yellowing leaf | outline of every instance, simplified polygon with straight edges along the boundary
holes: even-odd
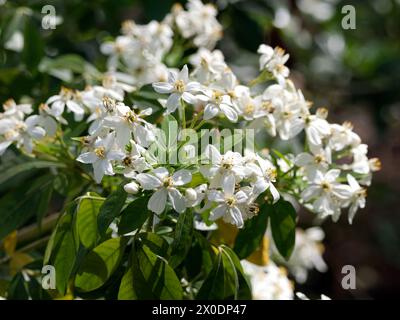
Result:
[[[253,263],[258,265],[263,266],[267,265],[269,262],[269,240],[267,236],[264,236],[262,241],[260,247],[250,255],[247,259],[249,261]]]
[[[237,235],[238,231],[237,227],[231,224],[223,222],[222,220],[218,220],[217,222],[218,226],[218,229],[214,231],[211,238],[211,242],[216,245],[225,244],[231,247],[233,246],[235,239]]]
[[[4,240],[4,249],[8,256],[12,256],[15,251],[17,242],[17,231],[15,230],[7,236]]]
[[[16,252],[11,256],[11,260],[9,265],[10,267],[10,274],[13,276],[18,272],[26,265],[33,261],[34,260],[32,257],[25,253],[20,252]]]

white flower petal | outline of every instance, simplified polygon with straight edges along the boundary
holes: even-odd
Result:
[[[157,214],[161,214],[164,210],[166,205],[167,197],[167,190],[164,188],[160,188],[162,189],[157,190],[150,198],[147,206],[149,210],[156,213]]]
[[[181,186],[188,183],[192,180],[192,175],[190,171],[185,169],[183,169],[176,172],[172,175],[172,180],[174,181],[174,185],[179,186]]]
[[[144,190],[151,190],[159,187],[162,186],[162,181],[155,176],[150,174],[145,173],[141,173],[136,176],[136,179],[140,184]]]
[[[168,196],[173,207],[178,213],[181,213],[185,211],[186,207],[185,203],[185,199],[182,195],[177,189],[173,188],[169,188],[168,191]]]

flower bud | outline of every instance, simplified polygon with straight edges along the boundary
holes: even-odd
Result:
[[[125,185],[124,186],[124,190],[128,193],[133,194],[137,194],[139,190],[139,186],[136,182],[132,182],[130,183],[129,183]]]
[[[197,195],[196,191],[192,188],[187,188],[189,189],[186,189],[185,193],[185,197],[190,201],[195,201],[197,199]]]

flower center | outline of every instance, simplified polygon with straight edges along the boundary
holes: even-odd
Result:
[[[138,118],[134,111],[128,111],[125,116],[125,118],[128,122],[132,123],[136,122]]]
[[[236,206],[235,205],[237,201],[232,195],[231,197],[227,197],[225,200],[225,203],[230,207]]]
[[[314,158],[315,163],[319,164],[324,162],[325,161],[325,157],[322,155],[316,155]]]
[[[256,107],[252,104],[250,103],[246,105],[244,111],[247,114],[252,114],[254,112],[255,108]]]
[[[221,167],[226,170],[229,170],[233,168],[233,160],[230,158],[226,158],[228,159],[223,158],[222,162]]]
[[[62,99],[66,101],[67,100],[71,100],[73,96],[73,92],[72,90],[65,87],[62,87],[60,93],[60,97],[61,95]]]
[[[222,101],[223,93],[219,91],[213,91],[213,102],[214,100],[216,104],[220,104]]]
[[[249,206],[249,212],[254,215],[257,215],[258,214],[260,210],[258,204],[256,203],[251,203]]]
[[[164,182],[164,187],[169,188],[167,187],[172,187],[173,185],[173,181],[172,177],[166,177],[163,182]]]
[[[107,96],[104,96],[102,100],[104,106],[108,112],[112,112],[115,108],[116,107],[116,103],[115,100]]]
[[[361,190],[358,190],[356,194],[357,198],[363,198],[367,197],[367,189],[363,188],[359,189]]]
[[[123,160],[123,164],[128,167],[131,166],[132,162],[132,158],[130,157],[125,157]]]
[[[96,147],[94,151],[97,157],[103,159],[105,158],[105,147],[101,146],[97,148]]]
[[[14,106],[15,106],[16,103],[15,102],[13,99],[8,99],[8,100],[4,102],[3,106],[4,110],[8,110]]]
[[[266,177],[271,181],[274,182],[276,181],[277,171],[275,168],[268,168],[265,173]]]
[[[272,102],[270,101],[263,101],[262,104],[262,109],[263,109],[270,113],[273,113],[275,109],[273,106]]]
[[[321,183],[321,187],[325,192],[329,192],[331,189],[331,187],[329,183],[325,181]]]
[[[177,92],[182,93],[184,92],[185,86],[184,82],[182,80],[178,80],[174,83],[174,87]]]

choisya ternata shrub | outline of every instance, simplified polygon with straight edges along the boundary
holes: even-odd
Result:
[[[343,212],[351,224],[358,209],[364,208],[373,171],[379,170],[379,160],[367,158],[367,147],[353,130],[351,123],[337,124],[328,123],[328,109],[313,107],[289,78],[289,69],[285,64],[290,57],[283,49],[261,44],[259,48],[259,75],[249,83],[239,83],[240,74],[235,74],[225,61],[223,53],[214,47],[223,34],[215,7],[191,0],[185,9],[176,5],[163,21],[139,25],[130,20],[123,24],[121,35],[101,46],[102,53],[108,56],[107,73],[90,80],[83,90],[61,87],[59,94],[33,104],[19,104],[11,99],[4,103],[0,119],[0,155],[14,144],[32,165],[43,163],[52,169],[36,187],[56,190],[65,196],[65,204],[47,247],[43,263],[53,265],[57,273],[56,284],[58,296],[70,292],[76,297],[117,297],[121,299],[240,298],[293,299],[293,280],[304,283],[309,269],[326,270],[320,247],[324,232],[318,227],[305,230],[298,229],[296,212],[301,206],[321,219],[330,218],[337,222]],[[281,269],[286,266],[292,280]]]

